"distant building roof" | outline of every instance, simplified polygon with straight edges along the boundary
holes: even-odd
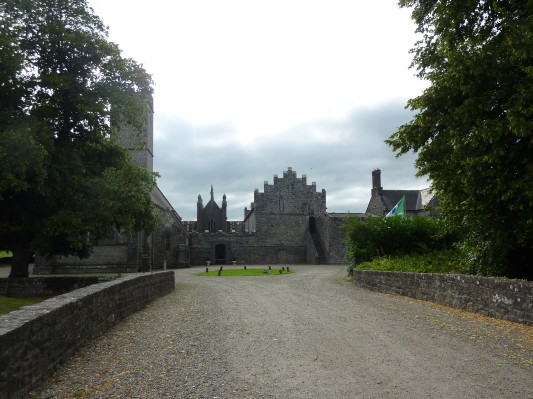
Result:
[[[404,208],[405,206],[405,212],[411,215],[417,215],[432,216],[439,213],[433,209],[428,211],[426,208],[428,205],[434,208],[439,202],[431,188],[420,190],[384,190],[381,184],[381,171],[377,169],[372,172],[372,183],[371,198],[367,208],[366,213],[378,216],[384,216],[388,212],[405,196]]]
[[[401,199],[401,198],[405,196],[405,201],[404,205],[406,211],[412,211],[421,209],[420,190],[383,190],[381,195],[385,205],[389,210],[393,208]]]

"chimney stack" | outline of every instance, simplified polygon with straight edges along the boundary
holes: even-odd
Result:
[[[372,197],[377,196],[382,194],[383,190],[382,186],[381,185],[381,171],[380,169],[376,169],[372,171],[372,188],[371,193]]]

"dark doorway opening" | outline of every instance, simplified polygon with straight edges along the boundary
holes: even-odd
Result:
[[[225,264],[226,262],[226,245],[224,244],[217,244],[215,247],[215,256],[216,264]]]
[[[309,220],[309,232],[312,234],[316,233],[316,221],[315,217],[310,217]]]

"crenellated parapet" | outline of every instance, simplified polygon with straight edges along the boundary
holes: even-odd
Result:
[[[288,214],[299,215],[324,216],[326,212],[326,191],[317,192],[316,183],[308,185],[306,175],[298,177],[296,172],[290,166],[288,170],[283,172],[283,177],[278,177],[278,175],[274,175],[273,184],[269,184],[267,180],[264,183],[264,190],[261,194],[257,188],[254,192],[254,203],[255,211],[259,214]]]

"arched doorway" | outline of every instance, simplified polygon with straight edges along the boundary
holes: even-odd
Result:
[[[226,262],[226,245],[224,244],[219,244],[215,245],[215,260],[217,264],[225,264]]]

